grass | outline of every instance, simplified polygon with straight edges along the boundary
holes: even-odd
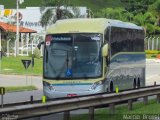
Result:
[[[26,71],[21,61],[23,59],[31,60],[31,57],[23,57],[17,56],[19,57],[3,57],[1,63],[1,67],[2,65],[1,69],[2,69],[1,73],[4,74],[22,74],[22,75],[26,74]],[[34,63],[35,61],[34,67],[32,72],[32,69],[31,64],[29,67],[27,71],[27,74],[32,75],[42,75],[42,65],[43,61],[42,63],[43,59],[42,58],[38,59],[35,58],[34,61],[35,59]]]
[[[146,56],[146,58],[150,59],[154,59],[160,56],[160,51],[156,50],[145,50]]]
[[[34,86],[13,86],[15,87],[11,86],[13,87],[5,87],[5,91],[6,93],[11,92],[18,92],[27,91],[36,90],[38,89]]]
[[[95,11],[99,11],[97,10],[108,7],[123,7],[123,6],[120,0],[70,0],[70,4],[78,6],[86,6],[87,8],[91,8],[91,10]],[[20,8],[30,7],[34,7],[37,6],[35,7],[41,6],[42,2],[42,0],[25,0],[23,4],[20,5]],[[0,0],[0,4],[5,6],[5,8],[16,8],[16,0]]]
[[[144,115],[150,115],[150,116],[154,114],[155,115],[159,115],[160,108],[160,104],[157,104],[156,100],[150,100],[148,104],[149,105],[145,105],[141,102],[135,103],[133,105],[133,110],[131,111],[129,111],[127,107],[129,106],[125,105],[121,105],[116,107],[116,111],[114,115],[109,114],[110,112],[108,108],[103,108],[99,110],[98,110],[94,113],[96,114],[95,116],[95,120],[124,120],[124,116],[126,115],[135,116],[140,119],[137,120],[142,120]],[[85,114],[81,115],[76,115],[71,118],[71,120],[88,120],[89,118],[88,119],[88,114]],[[147,120],[149,119],[145,119],[143,120]],[[130,120],[132,120],[131,118]]]
[[[146,54],[146,58],[149,59],[155,59],[156,58],[156,54]]]

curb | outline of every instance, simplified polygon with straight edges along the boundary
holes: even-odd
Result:
[[[160,63],[160,59],[146,59],[146,62],[149,63]]]

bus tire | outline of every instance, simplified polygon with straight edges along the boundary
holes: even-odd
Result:
[[[140,78],[138,78],[137,83],[137,88],[140,88]]]
[[[136,80],[136,78],[134,78],[133,83],[133,89],[135,89],[137,85]]]
[[[111,80],[110,85],[110,92],[113,92],[113,82]]]

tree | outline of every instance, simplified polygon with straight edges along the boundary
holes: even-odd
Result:
[[[68,6],[70,5],[70,1],[68,0],[43,0],[43,2],[42,6],[40,10],[42,14],[42,16],[40,21],[42,25],[42,26],[46,28],[49,25],[54,23],[58,20],[63,19],[73,18],[76,17],[80,17],[80,12],[77,7],[71,6],[73,7],[69,9],[73,9],[71,10],[73,11],[69,10]]]
[[[159,0],[152,5],[150,7],[151,12],[157,17],[157,25],[160,26],[160,0]]]
[[[133,13],[135,15],[139,13],[143,13],[143,14],[148,10],[149,6],[155,2],[157,0],[121,0],[122,4],[123,3],[126,10]]]
[[[131,13],[128,11],[122,8],[115,8],[117,9],[110,8],[106,8],[101,10],[99,11],[101,12],[98,12],[94,15],[97,17],[102,17],[110,19],[118,19],[124,21],[130,21],[130,18],[131,20],[133,16],[132,13]]]
[[[66,0],[65,1],[63,0],[43,0],[42,6],[40,10],[42,14],[41,20],[40,21],[43,27],[45,27],[45,30],[47,26],[54,23],[58,20],[60,19],[69,18],[71,16],[72,16],[68,9],[67,8]],[[65,7],[63,8],[60,6],[64,6],[65,3]]]
[[[42,20],[40,21],[43,28],[44,26],[46,30],[47,25],[51,24],[51,23],[56,21],[55,17],[52,16],[54,16],[53,13],[52,9],[46,9],[46,10],[42,16],[41,19]]]
[[[145,32],[146,35],[147,33],[147,32],[151,34],[152,33],[154,32],[153,28],[154,30],[154,24],[156,20],[156,18],[149,12],[144,13],[146,14],[140,13],[135,16],[134,17],[134,23],[138,25],[143,27]]]

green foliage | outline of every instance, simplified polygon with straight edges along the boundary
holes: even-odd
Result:
[[[159,16],[160,10],[160,0],[158,0],[148,8],[152,11],[153,14],[157,15],[158,18],[160,15]]]
[[[160,34],[160,27],[156,26],[154,27],[155,31],[155,34]]]
[[[145,50],[145,53],[148,54],[159,54],[160,52],[160,51],[156,50]]]
[[[2,44],[2,49],[5,53],[7,50],[7,41],[5,40],[3,40],[1,44]]]
[[[100,10],[100,11],[95,13],[95,17],[102,17],[110,19],[118,19],[124,21],[130,21],[130,19],[131,19],[133,15],[124,9],[122,8],[112,9],[114,8],[107,8]]]
[[[47,27],[49,25],[54,23],[58,20],[62,19],[73,18],[74,14],[69,11],[67,7],[69,5],[69,1],[59,0],[43,0],[43,6],[41,8],[41,12],[43,13],[40,21],[42,25],[42,27]],[[61,6],[66,6],[63,8],[61,8]],[[45,7],[51,7],[46,9],[45,8]],[[56,12],[53,12],[54,11]]]
[[[37,48],[35,48],[33,52],[34,59],[35,58],[40,59],[41,55],[41,53],[39,49]]]
[[[152,24],[147,23],[146,25],[147,29],[147,33],[150,34],[155,33],[155,29],[156,30],[154,25]]]
[[[125,9],[129,11],[134,15],[133,20],[134,23],[143,27],[145,31],[145,33],[150,35],[152,34],[159,33],[159,27],[158,29],[155,25],[156,22],[158,26],[159,22],[160,24],[160,20],[157,19],[157,15],[159,15],[160,17],[159,13],[160,9],[159,6],[160,6],[158,1],[160,1],[160,0],[121,0],[121,1],[124,5]]]
[[[150,10],[157,18],[157,25],[160,26],[160,13],[159,15],[160,11],[160,0],[157,0],[155,3],[150,6]]]
[[[53,12],[52,12],[52,9],[48,9],[45,11],[45,14],[42,15],[40,23],[41,21],[42,27],[46,27],[48,24],[51,24],[54,23],[55,20],[52,20]],[[53,18],[54,19],[54,18]],[[51,21],[52,20],[52,21]]]
[[[5,39],[2,39],[2,48],[5,53],[7,50],[7,41],[9,41],[9,50],[12,51],[14,50],[12,49],[14,45],[15,37],[16,36],[15,33],[7,31],[6,31],[4,35],[5,35]]]
[[[5,87],[7,93],[10,92],[20,92],[25,91],[36,90],[38,89],[34,86],[13,86],[11,87]]]
[[[155,58],[153,59],[157,58],[160,58],[160,51],[156,50],[145,50],[146,56],[146,58],[151,59]]]
[[[131,12],[135,15],[140,13],[144,13],[143,14],[148,10],[149,6],[153,4],[156,0],[121,0],[121,1],[124,5],[125,9]]]
[[[158,55],[154,54],[150,56],[153,58],[157,58],[155,57]]]

